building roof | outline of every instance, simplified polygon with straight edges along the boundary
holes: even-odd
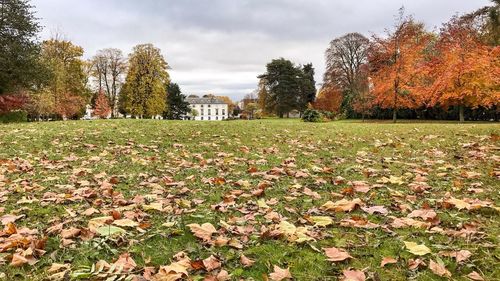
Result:
[[[188,103],[193,104],[226,104],[225,102],[217,98],[212,97],[202,98],[196,97],[198,98],[188,97],[187,96],[186,100]]]

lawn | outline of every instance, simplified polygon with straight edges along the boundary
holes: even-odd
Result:
[[[50,276],[55,280],[204,280],[279,280],[291,275],[294,280],[336,280],[350,274],[368,280],[452,280],[500,280],[500,136],[500,124],[336,122],[324,123],[303,123],[297,120],[270,120],[213,122],[134,120],[54,122],[0,125],[0,237],[0,280],[46,280]],[[390,262],[382,267],[382,260]]]

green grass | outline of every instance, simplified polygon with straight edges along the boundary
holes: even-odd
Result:
[[[152,225],[143,233],[131,228],[122,237],[107,239],[96,237],[87,241],[78,238],[68,247],[62,247],[59,234],[49,235],[44,254],[35,264],[15,268],[9,265],[13,249],[0,254],[0,274],[6,280],[44,280],[51,263],[70,263],[73,271],[89,266],[101,259],[113,263],[121,253],[129,252],[137,264],[138,275],[143,267],[169,265],[177,251],[185,251],[192,260],[217,255],[233,279],[261,280],[272,271],[274,265],[290,269],[295,280],[337,280],[345,269],[351,268],[365,271],[370,280],[442,280],[426,267],[413,271],[408,269],[407,261],[415,257],[404,249],[403,240],[424,243],[433,253],[422,258],[426,261],[441,259],[452,274],[453,280],[470,280],[465,276],[472,271],[480,272],[486,280],[500,280],[500,221],[498,211],[493,208],[473,210],[444,209],[439,202],[448,194],[458,198],[474,198],[491,201],[500,207],[500,182],[498,176],[500,169],[500,127],[499,123],[409,122],[400,123],[347,121],[324,123],[303,123],[297,120],[269,120],[213,122],[136,120],[108,120],[104,121],[78,121],[0,125],[0,178],[4,175],[4,185],[0,179],[0,216],[7,214],[25,214],[16,223],[17,227],[36,229],[42,237],[55,220],[64,221],[66,227],[86,228],[90,218],[105,215],[97,213],[90,217],[78,214],[92,206],[103,212],[125,209],[103,193],[95,176],[104,172],[105,180],[115,176],[120,181],[112,187],[126,201],[138,196],[147,197],[154,193],[177,212],[147,211],[143,219]],[[389,226],[391,219],[381,215],[369,215],[359,209],[349,213],[324,212],[318,208],[327,201],[340,200],[333,194],[342,192],[348,184],[333,185],[333,179],[339,175],[347,180],[363,180],[375,185],[383,176],[403,177],[403,185],[386,184],[367,193],[347,194],[346,199],[360,198],[368,205],[383,205],[390,210],[390,216],[403,217],[407,215],[396,207],[401,203],[418,210],[425,201],[438,213],[441,228],[458,230],[465,223],[477,223],[479,233],[467,238],[453,237],[412,228],[393,229]],[[263,178],[246,172],[252,165],[262,173],[279,166],[288,158],[295,158],[296,164],[292,171],[306,169],[311,176],[306,179],[283,175],[266,190],[264,200],[275,198],[278,203],[270,207],[296,226],[308,226],[319,235],[314,242],[295,244],[282,239],[261,239],[260,226],[270,227],[274,224],[264,219],[265,211],[256,207],[256,197],[241,197],[225,212],[214,211],[211,206],[219,203],[233,190],[241,189],[250,192]],[[228,237],[243,240],[243,249],[204,246],[190,231],[186,224],[211,222],[218,230],[222,227],[220,222],[243,216],[240,207],[255,212],[255,220],[245,220],[242,225],[254,225],[255,231],[247,237],[225,233]],[[58,203],[40,202],[49,191],[59,195],[68,194],[83,185],[95,190],[97,197]],[[372,230],[339,226],[340,219],[359,215],[375,223],[388,226],[392,233],[379,228]],[[334,246],[346,249],[354,258],[340,263],[328,262],[321,248]],[[416,169],[426,171],[430,190],[423,194],[415,194],[407,185],[413,181]],[[334,224],[318,230],[304,220],[307,214],[332,216]],[[454,259],[437,255],[440,250],[470,250],[472,257],[458,265]],[[170,176],[176,181],[183,181],[190,192],[181,194],[180,188],[166,186],[161,179]],[[380,260],[387,255],[398,259],[398,263],[380,269]],[[239,261],[241,253],[254,260],[255,264],[249,268],[243,268]],[[314,199],[301,193],[304,186],[321,194],[321,199]],[[209,185],[206,180],[214,177],[223,177],[227,183],[220,185]],[[249,191],[233,185],[237,180],[248,180],[251,184]],[[146,181],[158,182],[161,193],[144,185]],[[462,173],[473,171],[481,174],[478,178],[468,179]],[[471,193],[467,189],[479,184],[483,193]],[[190,271],[193,279],[204,275],[205,271]],[[314,171],[315,167],[331,167],[331,172]],[[38,200],[31,203],[18,204],[22,198]],[[166,227],[161,224],[175,220],[176,226]],[[275,147],[276,153],[267,153],[263,150]],[[139,207],[132,205],[132,211],[141,212]],[[242,145],[249,148],[248,154],[241,150]],[[72,218],[67,209],[77,214]],[[367,178],[369,169],[375,173]],[[78,169],[88,169],[76,175]]]

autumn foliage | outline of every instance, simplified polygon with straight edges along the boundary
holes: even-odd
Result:
[[[375,104],[384,109],[393,109],[395,119],[398,108],[410,109],[417,108],[425,103],[426,97],[415,90],[419,84],[417,73],[425,51],[431,39],[431,35],[425,31],[423,24],[417,23],[410,19],[404,19],[397,26],[395,31],[386,38],[374,37],[370,52],[369,59],[371,67],[371,77],[373,85],[372,92]]]
[[[498,104],[500,100],[500,47],[491,47],[483,44],[471,21],[455,17],[443,27],[440,38],[436,47],[436,54],[425,68],[426,73],[431,80],[429,87],[422,87],[419,92],[423,95],[428,94],[431,106],[439,105],[443,107],[460,106],[460,117],[463,122],[463,110],[464,106],[473,108],[481,106],[488,108]]]
[[[97,96],[95,101],[95,105],[93,114],[98,117],[102,119],[106,118],[110,115],[111,111],[111,106],[110,108],[108,99],[105,94],[104,91],[100,91]]]
[[[313,102],[313,107],[318,110],[326,111],[335,113],[339,113],[341,107],[342,99],[342,93],[339,88],[331,87],[322,87],[314,103]]]

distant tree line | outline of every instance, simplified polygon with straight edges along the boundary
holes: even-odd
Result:
[[[393,28],[383,36],[373,36],[369,39],[358,33],[350,33],[332,40],[325,53],[326,67],[322,86],[313,105],[316,109],[333,113],[348,118],[363,118],[367,116],[374,118],[392,118],[395,122],[397,118],[442,119],[456,119],[481,120],[498,119],[500,98],[500,6],[499,1],[494,1],[494,5],[463,16],[456,16],[443,25],[439,33],[427,31],[423,24],[415,21],[412,17],[404,15],[404,9],[400,10],[399,16]]]
[[[169,67],[159,49],[150,44],[142,44],[135,46],[127,59],[119,49],[109,48],[100,50],[89,60],[83,60],[84,49],[57,35],[51,39],[40,42],[36,38],[41,28],[33,12],[33,7],[28,0],[5,0],[0,2],[0,86],[0,115],[21,110],[32,120],[76,119],[82,117],[88,104],[92,106],[95,117],[103,118],[114,117],[120,113],[138,118],[148,118],[159,116],[169,119],[180,119],[190,111],[189,107],[178,85],[171,82],[168,73]]]

